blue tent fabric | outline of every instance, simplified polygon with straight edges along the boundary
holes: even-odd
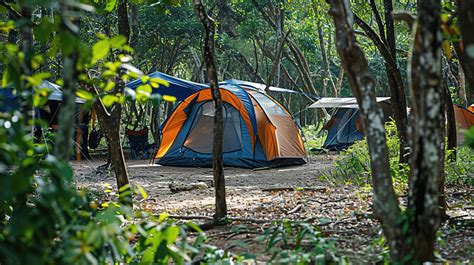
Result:
[[[238,85],[234,84],[221,84],[221,88],[231,92],[242,102],[249,117],[253,132],[254,139],[251,139],[251,134],[239,111],[235,109],[230,103],[224,103],[224,140],[224,147],[223,158],[225,166],[249,168],[268,167],[296,165],[307,163],[303,157],[296,157],[280,158],[269,160],[266,157],[258,135],[257,120],[253,103],[247,91]],[[206,114],[206,104],[212,104],[212,100],[197,102],[192,100],[186,108],[187,118],[168,151],[160,159],[158,163],[162,165],[173,166],[181,166],[212,167],[212,114]],[[202,135],[206,135],[205,139],[192,136],[195,128]],[[192,147],[195,140],[198,144],[206,147],[201,149]],[[226,150],[226,145],[233,145],[236,143],[237,148]],[[238,131],[238,137],[230,137],[234,131]],[[205,115],[206,122],[204,126],[200,123]],[[238,115],[238,120],[236,124],[236,115],[234,114]]]
[[[364,134],[356,129],[356,122],[360,114],[359,109],[349,108],[341,108],[336,111],[332,118],[334,121],[333,125],[329,128],[327,137],[323,146],[323,148],[334,151],[338,151],[347,149],[351,145],[356,141],[364,139]]]
[[[164,86],[160,85],[157,89],[154,88],[152,93],[157,93],[163,95],[167,95],[176,97],[177,101],[181,101],[183,100],[192,94],[200,90],[208,87],[208,85],[196,83],[194,82],[185,80],[175,77],[159,72],[155,72],[147,76],[154,78],[158,78],[166,81],[169,83],[169,87]],[[126,86],[134,90],[139,86],[143,84],[140,78],[127,83]]]
[[[8,88],[0,88],[0,112],[8,112],[12,111],[17,110],[21,107],[15,95],[13,95],[12,90]]]

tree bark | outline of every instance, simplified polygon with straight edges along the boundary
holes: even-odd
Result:
[[[458,96],[460,100],[462,105],[465,107],[468,105],[466,93],[466,80],[465,76],[464,71],[460,63],[458,65],[458,81],[459,85],[458,92]]]
[[[329,60],[326,52],[323,29],[322,30],[322,25],[321,21],[318,21],[318,25],[317,26],[318,30],[318,34],[323,63],[324,74],[323,83],[323,96],[327,96],[327,87],[328,81],[332,92],[332,96],[337,97],[336,86],[333,80],[332,75],[330,69]],[[316,14],[317,10],[315,6],[314,7],[315,3],[313,1],[313,9]]]
[[[120,129],[122,114],[122,105],[119,103],[114,103],[109,112],[99,99],[94,104],[99,122],[104,131],[104,135],[106,139],[107,143],[110,160],[115,174],[119,195],[119,200],[123,203],[129,205],[133,205],[132,196],[130,189],[128,175],[128,171],[126,165],[122,147],[122,143],[120,135]],[[127,38],[128,43],[130,36],[130,27],[128,20],[127,0],[120,0],[117,7],[117,26],[120,34]],[[116,80],[116,85],[111,93],[124,95],[125,82],[119,77],[124,73],[119,70]]]
[[[215,22],[207,13],[201,0],[193,0],[193,4],[199,20],[203,26],[205,32],[204,45],[204,60],[206,65],[208,81],[209,82],[215,107],[213,139],[213,171],[215,190],[215,200],[216,212],[214,216],[214,223],[221,223],[227,214],[227,210],[225,188],[225,180],[223,168],[223,133],[224,129],[223,112],[223,104],[218,84],[217,69],[214,57],[215,37]]]
[[[414,122],[411,129],[412,151],[410,158],[411,169],[410,174],[410,185],[408,201],[408,207],[413,215],[410,230],[413,241],[414,261],[433,261],[433,257],[436,232],[440,223],[440,214],[438,201],[440,182],[444,179],[442,175],[443,172],[440,167],[444,162],[444,98],[441,74],[441,50],[440,15],[441,7],[440,0],[418,0],[418,17],[411,61],[409,65],[410,86],[411,98],[413,99],[412,112]]]
[[[443,87],[445,99],[446,122],[447,130],[447,149],[450,153],[447,159],[451,162],[456,161],[457,134],[456,129],[455,115],[454,111],[454,107],[450,91],[448,85],[448,79],[447,74],[444,74],[443,83]],[[446,69],[449,62],[443,60],[446,64]],[[447,73],[447,70],[442,71]]]
[[[381,222],[383,230],[390,248],[392,258],[394,262],[400,262],[407,252],[407,248],[404,236],[400,228],[399,221],[402,217],[402,215],[397,198],[393,189],[392,180],[390,173],[390,169],[388,152],[385,135],[385,130],[383,122],[383,113],[375,98],[375,82],[368,70],[368,64],[363,52],[357,45],[353,28],[354,18],[350,8],[348,0],[328,0],[331,6],[330,13],[333,18],[336,29],[336,37],[337,49],[339,54],[353,92],[357,99],[363,119],[364,128],[367,135],[367,141],[370,155],[372,178],[374,193],[373,199],[374,211],[377,217]]]
[[[289,30],[284,36],[283,35],[279,41],[279,44],[277,48],[276,57],[274,61],[270,75],[267,78],[267,80],[265,88],[266,93],[268,94],[270,93],[269,86],[270,88],[270,83],[272,83],[274,78],[276,74],[277,76],[277,80],[281,79],[280,78],[280,73],[279,75],[280,70],[281,56],[283,49],[285,43],[290,32]],[[276,85],[277,87],[278,85],[278,81]]]
[[[393,5],[392,0],[384,0],[384,14],[386,34],[386,43],[393,60],[395,63],[397,73],[394,73],[389,70],[390,67],[386,67],[387,74],[389,74],[389,87],[390,85],[392,108],[396,121],[400,143],[400,150],[399,163],[406,163],[408,160],[408,137],[407,133],[408,119],[406,98],[405,93],[405,89],[403,83],[396,80],[401,74],[397,64],[396,41],[394,23],[392,15],[393,9]]]

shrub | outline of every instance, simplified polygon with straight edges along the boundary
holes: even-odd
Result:
[[[371,185],[370,172],[370,159],[365,138],[364,140],[355,142],[351,147],[341,153],[339,157],[334,163],[334,170],[322,176],[339,183],[354,183],[359,186]],[[446,152],[445,166],[446,182],[449,184],[463,184],[474,185],[473,175],[474,177],[474,153],[466,146],[457,147],[457,158],[455,162],[451,162],[447,159],[450,152]],[[408,182],[409,167],[407,164],[403,165],[399,165],[399,142],[396,127],[394,122],[390,122],[386,124],[387,144],[389,152],[390,170],[394,184],[395,190],[399,195],[408,188]]]

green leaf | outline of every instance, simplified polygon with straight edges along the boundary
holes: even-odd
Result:
[[[165,80],[158,78],[150,78],[150,82],[152,83],[156,83],[160,85],[162,85],[166,87],[169,87],[169,82],[168,82]]]
[[[51,33],[54,29],[54,24],[50,22],[48,17],[46,16],[41,19],[41,20],[39,24],[33,28],[33,32],[35,39],[39,41],[40,42],[46,42],[51,39],[50,38]]]
[[[36,87],[38,87],[45,79],[50,77],[52,75],[49,73],[37,73],[30,76],[26,77],[27,81],[32,85]]]
[[[76,48],[78,44],[78,39],[68,32],[62,31],[57,36],[57,38],[59,42],[59,46],[63,54],[63,56],[69,56]]]
[[[85,90],[81,89],[79,89],[76,91],[76,95],[81,98],[87,100],[91,100],[93,99],[93,95],[89,92]]]
[[[114,11],[117,5],[117,0],[108,0],[106,4],[105,11],[110,12]]]
[[[94,64],[98,61],[106,57],[108,54],[110,50],[111,45],[109,40],[104,39],[99,41],[92,46],[92,58],[91,63]]]
[[[119,100],[117,96],[111,95],[106,95],[102,97],[103,104],[107,107],[111,107],[115,102],[119,102],[117,101]]]
[[[163,95],[162,98],[163,100],[171,102],[175,102],[177,99],[176,97],[168,95]]]
[[[128,42],[125,36],[121,35],[117,35],[110,39],[111,46],[114,48],[119,49]]]
[[[152,91],[152,87],[148,84],[143,84],[145,85],[141,85],[136,88],[136,99],[141,102],[145,102],[146,101],[150,98]]]
[[[160,214],[157,222],[160,223],[161,223],[170,216],[169,215],[169,214],[165,212]]]
[[[137,185],[136,188],[142,197],[143,199],[147,199],[148,197],[148,195],[144,189],[141,185]]]

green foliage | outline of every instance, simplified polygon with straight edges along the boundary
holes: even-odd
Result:
[[[236,254],[228,252],[210,245],[202,244],[200,249],[203,253],[201,261],[206,264],[248,264],[256,263],[258,257],[268,257],[267,263],[274,264],[320,264],[344,262],[344,259],[335,256],[335,242],[324,237],[322,232],[318,227],[308,223],[299,222],[287,221],[274,223],[269,227],[264,229],[262,234],[256,237],[257,242],[264,246],[263,251],[259,252],[242,253]],[[248,227],[238,225],[230,228],[236,234],[249,232]],[[246,247],[247,243],[243,241],[236,241],[232,244],[236,246]]]
[[[315,125],[310,125],[303,128],[303,133],[305,137],[305,143],[304,141],[305,148],[307,151],[311,153],[321,148],[323,145],[326,138],[326,134],[328,134],[324,131],[321,131],[319,127]]]
[[[334,242],[323,237],[319,228],[310,224],[297,222],[283,221],[265,230],[262,236],[257,239],[265,244],[265,253],[271,254],[270,261],[280,264],[308,264],[313,263],[318,264],[336,262],[337,258],[331,254],[335,252]]]
[[[326,177],[329,177],[340,183],[354,183],[359,186],[371,185],[370,171],[370,157],[368,152],[366,139],[356,142],[346,150],[341,153],[334,163],[335,169],[333,174],[326,174]],[[399,165],[399,142],[395,123],[393,121],[387,123],[385,126],[387,138],[387,145],[389,152],[390,171],[393,179],[395,189],[397,193],[402,193],[408,188],[408,165]]]
[[[13,115],[6,115],[0,119],[0,184],[2,188],[0,195],[0,260],[5,264],[104,264],[119,263],[166,264],[172,259],[174,263],[181,264],[185,261],[190,261],[186,235],[183,228],[168,220],[166,214],[156,218],[143,211],[134,212],[129,208],[116,203],[99,203],[93,200],[83,191],[77,193],[71,184],[73,175],[72,170],[65,162],[59,161],[54,157],[45,153],[45,148],[34,145],[25,130],[21,117]]]
[[[465,144],[471,148],[474,149],[474,126],[471,126],[465,133]]]
[[[342,183],[354,183],[359,186],[371,185],[370,170],[370,159],[365,138],[363,141],[358,141],[342,153],[334,163],[335,168],[333,172],[329,172],[323,175],[331,181]],[[474,153],[466,146],[457,147],[457,159],[453,162],[449,161],[450,150],[446,152],[445,167],[445,179],[447,184],[461,184],[474,185],[473,177],[474,173]],[[390,168],[395,190],[399,195],[408,189],[408,183],[409,165],[399,165],[399,143],[394,122],[386,123],[387,140],[387,144],[389,152]],[[469,138],[469,131],[467,135]]]
[[[474,153],[470,147],[466,146],[462,146],[456,149],[457,159],[452,162],[448,160],[449,156],[449,151],[446,155],[446,159],[445,172],[446,172],[445,179],[447,183],[452,184],[467,185],[471,186],[474,185]]]

